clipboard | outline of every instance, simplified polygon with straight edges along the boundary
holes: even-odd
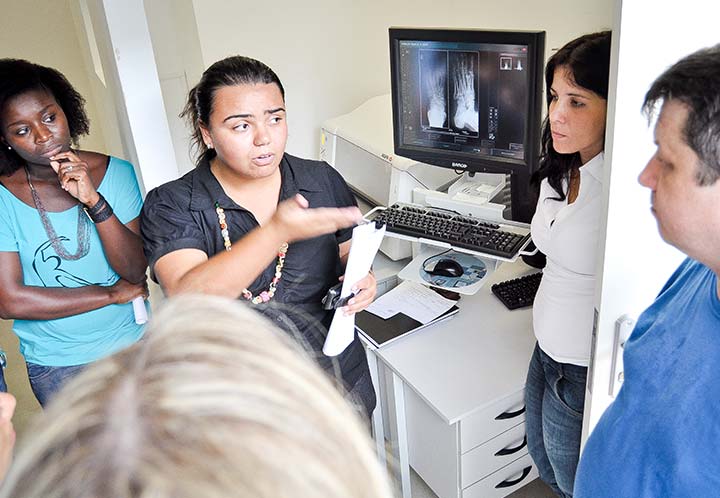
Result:
[[[455,315],[459,310],[458,306],[454,306],[431,321],[424,324],[400,312],[386,319],[377,316],[367,311],[362,311],[356,314],[355,319],[355,329],[378,349],[400,338],[444,320],[448,319]]]

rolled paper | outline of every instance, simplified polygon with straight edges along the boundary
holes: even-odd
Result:
[[[141,325],[144,324],[148,321],[148,316],[144,298],[140,296],[133,299],[132,303],[136,325],[137,324]]]
[[[353,293],[352,287],[358,281],[367,275],[384,236],[386,227],[376,228],[373,222],[357,226],[353,230],[352,241],[341,292],[340,297],[345,299]],[[354,316],[344,316],[342,309],[336,309],[323,348],[323,353],[327,356],[336,356],[343,352],[353,341],[355,334],[354,325],[355,321]]]

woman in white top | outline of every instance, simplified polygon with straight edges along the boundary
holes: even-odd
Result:
[[[610,51],[610,31],[581,36],[565,45],[549,59],[545,72],[548,107],[548,116],[543,127],[540,167],[534,178],[540,185],[540,195],[531,226],[533,242],[548,258],[533,309],[533,328],[538,341],[530,364],[526,386],[527,428],[528,448],[542,478],[560,497],[571,497],[579,454],[585,389],[592,331],[596,256],[600,218],[603,158]]]

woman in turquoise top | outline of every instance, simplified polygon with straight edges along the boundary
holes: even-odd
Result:
[[[146,262],[138,233],[142,199],[132,165],[122,160],[102,154],[70,148],[90,130],[83,99],[59,71],[16,59],[0,59],[0,286],[0,317],[14,320],[13,329],[20,339],[21,351],[25,357],[31,386],[39,402],[44,405],[66,380],[86,365],[136,341],[142,336],[142,327],[135,323],[131,302],[135,297],[148,295],[145,280]]]

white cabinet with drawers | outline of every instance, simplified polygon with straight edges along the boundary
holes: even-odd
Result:
[[[394,389],[381,401],[394,405],[387,412],[393,415],[395,443],[399,448],[400,469],[403,473],[403,493],[409,498],[409,464],[440,498],[482,498],[506,496],[538,476],[528,453],[525,432],[525,410],[523,397],[526,372],[535,342],[531,329],[531,309],[508,311],[490,292],[492,283],[534,271],[522,263],[505,263],[491,276],[491,280],[473,296],[464,296],[459,303],[460,311],[456,317],[399,340],[374,352],[393,379]]]

